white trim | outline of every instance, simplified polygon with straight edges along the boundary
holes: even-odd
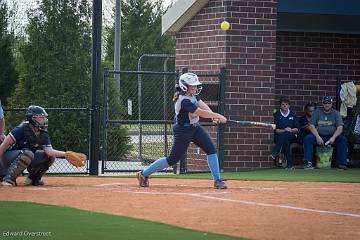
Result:
[[[14,143],[12,144],[16,144],[16,140],[12,133],[10,131],[9,136],[13,139]]]
[[[180,0],[175,2],[172,7],[168,9],[166,13],[162,17],[162,35],[166,34],[169,35],[174,35],[178,32],[210,1],[208,0]]]
[[[286,118],[287,117],[288,117],[290,113],[290,109],[289,108],[286,114],[284,114],[281,109],[280,111],[281,115]]]

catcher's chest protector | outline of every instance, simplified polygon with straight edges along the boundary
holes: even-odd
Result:
[[[24,128],[24,134],[27,141],[27,146],[25,146],[33,151],[39,150],[44,141],[44,139],[46,139],[48,135],[48,132],[43,130],[42,129],[38,135],[34,133],[29,123],[25,123]]]

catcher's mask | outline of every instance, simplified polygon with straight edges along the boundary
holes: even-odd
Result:
[[[188,86],[197,86],[197,89],[195,95],[201,94],[200,93],[202,89],[202,84],[199,80],[197,75],[189,72],[190,73],[185,73],[181,75],[179,81],[179,85],[182,91],[187,92],[188,88]]]
[[[26,112],[26,117],[27,121],[36,128],[41,129],[39,130],[44,129],[48,127],[48,121],[47,117],[48,115],[45,110],[45,109],[39,106],[35,106],[31,105],[33,106],[29,106]],[[43,117],[44,119],[44,121],[42,123],[38,121],[37,120],[38,117]]]

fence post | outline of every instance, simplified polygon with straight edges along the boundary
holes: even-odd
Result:
[[[218,101],[219,107],[219,114],[224,115],[224,107],[225,87],[225,78],[226,70],[223,66],[220,70],[219,77],[219,103]],[[218,127],[217,137],[218,141],[219,157],[219,166],[221,170],[222,171],[223,171],[224,151],[224,124],[219,124]]]
[[[99,90],[100,86],[101,58],[101,40],[102,18],[102,0],[98,1],[93,0],[93,12],[92,51],[92,82],[91,113],[91,119],[90,142],[90,175],[98,175],[98,165],[100,155],[99,152],[99,144],[100,140],[99,136],[100,128],[100,110],[99,101],[100,95]]]
[[[109,69],[105,68],[107,69],[104,69],[103,78],[104,78],[103,85],[104,96],[103,109],[103,125],[102,123],[103,129],[103,141],[102,148],[103,154],[101,168],[101,173],[104,174],[106,166],[105,164],[106,164],[108,156],[107,157],[108,151],[108,122],[109,100],[108,95],[109,97],[108,89],[108,85]]]

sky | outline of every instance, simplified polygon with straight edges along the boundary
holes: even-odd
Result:
[[[32,8],[36,7],[37,3],[38,0],[5,0],[10,8],[12,8],[15,4],[17,11],[16,10],[17,15],[14,17],[13,22],[14,28],[15,28],[17,32],[22,32],[27,22],[26,11]],[[113,19],[113,17],[112,10],[116,1],[117,0],[102,0],[103,4],[103,23],[106,24],[112,23]],[[165,7],[169,6],[173,1],[173,3],[179,0],[163,0],[164,4]],[[94,0],[88,0],[91,2]]]

